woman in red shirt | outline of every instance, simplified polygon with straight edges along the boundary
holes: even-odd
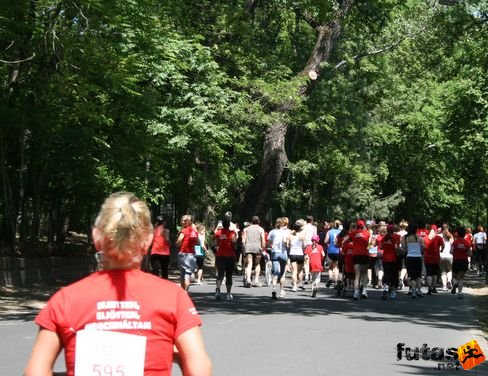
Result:
[[[68,376],[92,374],[113,374],[163,376],[171,374],[174,350],[181,362],[185,375],[211,375],[211,363],[205,350],[200,329],[201,321],[187,293],[175,284],[140,270],[142,260],[153,240],[153,230],[147,205],[132,194],[125,192],[113,193],[106,199],[97,218],[92,232],[95,246],[102,254],[103,270],[95,273],[58,291],[34,320],[40,327],[24,376],[51,375],[58,354],[63,348]]]
[[[228,219],[224,219],[222,223],[223,227],[215,232],[215,240],[217,248],[216,255],[217,278],[216,283],[216,291],[215,296],[217,300],[221,300],[221,285],[225,274],[226,282],[226,289],[227,291],[226,300],[232,300],[233,296],[231,295],[232,283],[232,279],[236,258],[236,250],[237,238],[235,230],[230,230],[230,222]]]
[[[400,235],[394,233],[394,225],[388,224],[386,230],[387,232],[385,236],[381,238],[379,246],[383,251],[382,259],[384,272],[383,279],[383,289],[382,300],[386,300],[389,292],[390,299],[396,299],[396,291],[398,287],[398,274],[399,270],[398,265],[397,254],[400,244],[401,239]]]
[[[465,238],[466,233],[466,229],[464,227],[460,227],[457,229],[457,233],[458,237],[454,241],[451,247],[451,252],[453,256],[453,263],[452,267],[453,279],[453,287],[451,291],[452,294],[455,294],[458,289],[458,297],[462,299],[463,279],[465,274],[468,269],[468,259],[472,254],[471,241]]]
[[[169,229],[166,228],[166,221],[162,216],[158,216],[156,220],[154,231],[154,238],[151,249],[151,258],[150,256],[151,263],[152,273],[157,276],[161,275],[163,279],[168,279],[168,271],[170,260],[170,238]]]

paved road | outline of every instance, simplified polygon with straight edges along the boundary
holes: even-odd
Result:
[[[286,298],[276,301],[270,299],[270,289],[265,287],[246,289],[236,276],[233,301],[216,301],[213,295],[215,284],[211,280],[205,286],[191,286],[191,294],[204,322],[203,331],[207,348],[214,363],[214,376],[260,376],[306,375],[311,376],[334,375],[354,376],[359,375],[459,375],[463,370],[456,371],[438,370],[438,362],[422,360],[397,360],[397,343],[405,343],[406,347],[421,347],[424,343],[431,347],[456,348],[473,339],[479,342],[484,352],[488,356],[488,345],[477,328],[473,305],[473,298],[467,295],[461,300],[451,294],[443,293],[414,300],[407,296],[405,292],[400,292],[397,301],[380,301],[380,291],[369,290],[370,299],[358,301],[336,297],[333,290],[322,287],[316,299],[311,298],[308,291],[295,293],[288,291]],[[0,376],[19,375],[29,353],[37,329],[31,322],[35,312],[0,316]],[[488,362],[469,371],[470,375],[488,375]],[[175,369],[174,375],[180,375],[180,371]],[[62,361],[57,369],[62,370]]]

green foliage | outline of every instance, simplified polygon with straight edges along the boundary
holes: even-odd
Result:
[[[260,170],[264,132],[276,121],[288,124],[286,150],[289,162],[271,206],[292,217],[311,213],[321,219],[366,217],[443,219],[463,223],[487,221],[488,189],[487,30],[486,1],[468,1],[455,7],[442,7],[426,1],[358,0],[343,22],[343,33],[327,61],[322,62],[319,80],[311,84],[301,75],[317,40],[317,25],[328,25],[341,2],[310,0],[235,1],[217,2],[208,0],[158,1],[88,0],[84,2],[44,0],[15,2],[0,12],[0,73],[2,79],[0,107],[1,237],[15,243],[15,232],[23,239],[61,236],[65,221],[72,230],[86,231],[105,195],[116,190],[130,190],[158,207],[175,204],[177,216],[188,210],[207,222],[240,203]],[[298,89],[310,84],[306,97]]]

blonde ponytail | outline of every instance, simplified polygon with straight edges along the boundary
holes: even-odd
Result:
[[[104,264],[127,265],[127,267],[138,264],[142,259],[143,253],[141,250],[148,235],[152,230],[152,225],[150,219],[150,212],[146,204],[131,193],[127,192],[118,192],[109,196],[103,204],[95,222],[95,226],[98,235],[96,241],[102,247]]]

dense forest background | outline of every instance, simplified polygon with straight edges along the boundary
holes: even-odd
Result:
[[[210,224],[229,208],[240,222],[255,214],[272,218],[285,213],[293,219],[311,213],[318,219],[352,218],[413,219],[469,224],[488,222],[488,2],[484,0],[445,1],[391,0],[2,0],[0,11],[0,239],[8,253],[28,254],[32,245],[42,240],[52,249],[61,248],[68,230],[87,233],[103,198],[115,190],[129,190],[151,203],[154,215],[162,214],[173,220],[188,212]]]

